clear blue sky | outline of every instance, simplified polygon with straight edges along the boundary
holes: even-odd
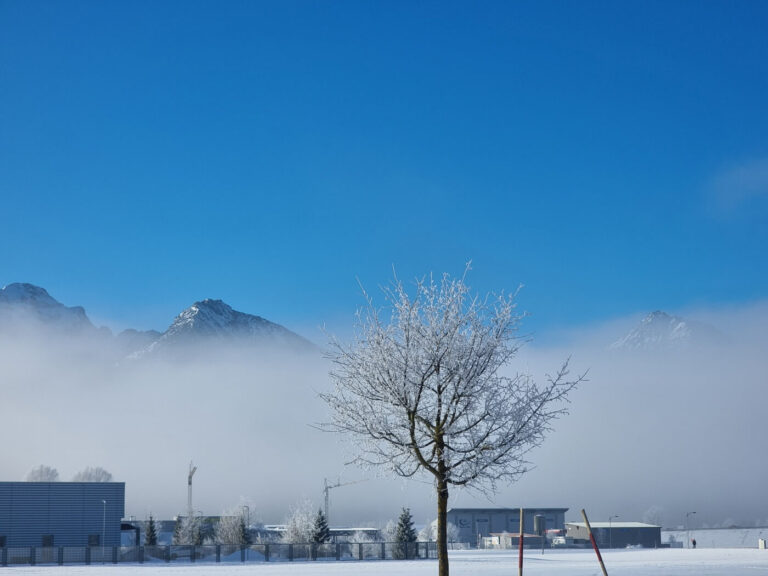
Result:
[[[475,262],[471,283],[481,291],[525,287],[520,305],[533,314],[527,327],[538,332],[647,310],[753,301],[768,295],[768,2],[649,1],[635,2],[144,2],[0,1],[0,285],[22,280],[44,286],[66,305],[84,305],[94,319],[114,326],[164,329],[179,311],[198,299],[214,297],[304,332],[322,323],[342,327],[361,302],[356,277],[371,289],[389,279],[393,264],[404,279],[430,271],[460,273],[466,260]]]

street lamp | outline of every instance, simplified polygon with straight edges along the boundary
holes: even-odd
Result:
[[[104,563],[105,551],[105,537],[106,515],[106,508],[107,500],[102,498],[103,510],[103,515],[102,538],[102,563]]]
[[[690,515],[694,515],[697,513],[694,511],[690,512],[687,512],[685,516],[685,526],[687,543],[689,548],[690,548],[690,534],[688,522],[688,518]]]
[[[609,548],[612,548],[612,519],[617,517],[618,519],[619,515],[611,515],[613,516],[609,516]]]
[[[244,513],[244,517],[246,518],[245,532],[244,536],[245,540],[245,544],[246,546],[249,544],[250,536],[250,510],[248,505],[243,505],[242,509]],[[249,553],[249,549],[247,546],[246,548],[246,560],[248,560]]]

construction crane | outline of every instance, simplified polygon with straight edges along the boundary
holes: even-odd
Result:
[[[329,484],[326,477],[324,480],[324,510],[326,521],[330,526],[329,511],[329,496],[330,490],[336,488],[364,482],[367,480],[360,480],[349,482],[341,483],[339,478],[335,484]]]
[[[198,467],[194,466],[192,461],[190,461],[188,477],[188,514],[190,517],[193,515],[192,510],[193,512],[192,501],[192,479]]]

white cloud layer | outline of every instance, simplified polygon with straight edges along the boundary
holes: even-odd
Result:
[[[186,506],[186,473],[191,458],[199,467],[194,483],[194,506],[213,515],[245,499],[253,503],[252,512],[267,522],[282,522],[291,506],[305,496],[321,505],[323,479],[369,480],[331,491],[331,523],[366,524],[395,517],[402,506],[410,506],[418,524],[436,516],[431,483],[376,478],[372,473],[344,466],[350,450],[336,438],[310,426],[327,418],[326,409],[315,393],[328,385],[328,362],[318,357],[255,357],[230,351],[195,359],[114,365],[108,354],[89,341],[69,340],[65,345],[43,333],[27,333],[23,338],[0,337],[0,381],[4,400],[0,406],[0,435],[6,439],[7,453],[0,466],[0,480],[20,480],[36,464],[55,466],[65,480],[86,466],[101,466],[126,483],[127,514],[143,518],[151,511],[160,519],[183,512]],[[570,355],[574,373],[589,369],[589,381],[572,395],[571,414],[563,418],[543,446],[530,455],[535,468],[518,483],[502,488],[491,504],[501,506],[568,506],[574,519],[583,506],[597,520],[618,513],[626,520],[639,520],[653,506],[666,526],[678,525],[684,511],[697,510],[697,522],[716,525],[729,518],[745,525],[768,517],[764,495],[768,461],[764,456],[768,425],[765,414],[768,361],[768,301],[739,307],[691,310],[683,315],[714,325],[727,336],[727,343],[711,348],[672,353],[622,353],[606,349],[636,319],[630,318],[571,332],[562,344],[547,349],[532,344],[523,349],[512,369],[531,372],[540,379]],[[450,506],[485,506],[486,498],[454,490]]]

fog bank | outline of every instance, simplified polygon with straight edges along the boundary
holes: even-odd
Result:
[[[370,472],[344,466],[352,452],[340,439],[311,426],[328,419],[325,406],[316,395],[328,385],[328,363],[320,355],[265,353],[226,348],[191,354],[184,358],[118,363],[91,339],[80,340],[27,331],[24,335],[0,336],[0,382],[4,396],[0,411],[0,431],[9,448],[0,467],[0,480],[20,480],[36,464],[56,466],[65,481],[87,466],[101,466],[126,483],[126,513],[143,519],[150,512],[164,519],[186,511],[186,476],[190,459],[199,467],[194,479],[194,508],[213,515],[242,502],[248,503],[253,514],[268,523],[281,522],[291,506],[304,497],[321,506],[323,480],[360,481],[331,491],[331,524],[380,524],[396,516],[402,506],[410,506],[417,524],[433,519],[435,506],[430,480],[378,479]],[[761,303],[739,308],[688,312],[717,327],[727,336],[727,343],[712,348],[663,353],[610,351],[607,347],[633,318],[570,332],[559,345],[548,348],[526,345],[511,369],[530,372],[540,379],[570,356],[574,374],[589,369],[588,381],[573,393],[570,414],[558,421],[544,445],[529,455],[534,468],[517,483],[503,487],[492,500],[454,489],[450,506],[567,506],[573,519],[584,506],[597,521],[619,513],[622,520],[650,520],[676,527],[685,511],[697,511],[696,525],[768,523],[764,489],[768,468],[764,455],[768,428],[765,417],[768,305]]]

